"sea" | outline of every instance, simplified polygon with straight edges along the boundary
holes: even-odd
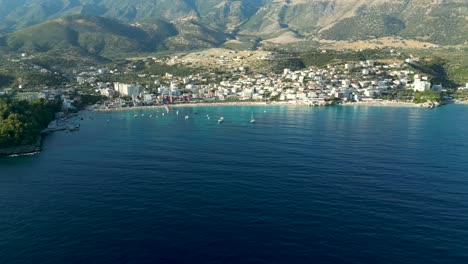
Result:
[[[315,108],[293,106],[221,106],[173,108],[168,114],[162,109],[154,109],[114,112],[83,112],[80,130],[75,132],[58,132],[45,137],[42,152],[37,155],[0,159],[0,263],[263,263],[468,263],[468,105],[449,105],[435,109],[404,107],[342,106]],[[224,123],[216,122],[224,116]],[[257,122],[250,123],[252,115]]]

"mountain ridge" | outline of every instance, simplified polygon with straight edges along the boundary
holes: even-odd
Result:
[[[18,34],[30,27],[72,15],[84,15],[118,20],[120,24],[145,23],[144,21],[157,20],[177,28],[179,26],[183,34],[176,33],[171,40],[177,39],[181,42],[187,42],[191,35],[199,45],[180,45],[177,49],[185,47],[191,48],[221,45],[224,39],[231,39],[240,35],[255,36],[263,40],[274,39],[283,36],[294,36],[299,40],[308,41],[322,39],[356,41],[391,36],[401,37],[444,45],[466,45],[468,41],[468,2],[460,0],[359,0],[355,1],[349,0],[156,0],[150,1],[140,0],[19,0],[12,2],[8,0],[0,0],[0,31],[12,35]],[[198,34],[190,34],[189,30],[182,30],[192,27]],[[208,37],[199,36],[204,30],[208,33]],[[166,44],[177,44],[177,40]],[[188,26],[186,21],[191,21]]]

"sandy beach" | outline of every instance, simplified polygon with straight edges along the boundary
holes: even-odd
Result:
[[[284,102],[273,102],[269,103],[263,102],[217,102],[213,103],[197,103],[175,104],[171,104],[167,105],[170,108],[198,107],[225,106],[270,106],[274,105],[295,106],[304,106],[304,105],[292,103]],[[165,109],[166,105],[153,105],[151,106],[139,106],[133,107],[113,108],[93,109],[96,111],[124,111],[135,110],[158,109]]]
[[[263,102],[215,102],[211,103],[195,103],[177,104],[173,104],[167,105],[170,108],[198,107],[204,107],[227,106],[291,106],[306,107],[307,105],[291,102],[273,102],[269,103]],[[383,101],[372,101],[350,102],[339,104],[339,106],[370,106],[393,107],[421,107],[420,105],[413,103],[409,102],[387,101],[381,100]],[[151,105],[153,106],[138,106],[134,107],[112,108],[99,108],[93,110],[95,111],[125,111],[136,110],[157,109],[161,109],[166,107],[166,105]],[[468,101],[458,101],[454,103],[461,104],[468,104]]]

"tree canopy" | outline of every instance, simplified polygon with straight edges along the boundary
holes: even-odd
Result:
[[[23,100],[14,100],[7,98],[0,99],[0,148],[24,145],[35,143],[42,129],[46,128],[49,123],[53,120],[56,112],[60,111],[61,107],[61,101],[51,101],[39,100],[31,102]]]

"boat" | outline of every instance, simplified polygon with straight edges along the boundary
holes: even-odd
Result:
[[[135,113],[134,118],[138,118],[138,115],[136,114]]]
[[[153,115],[150,115],[149,118],[153,118]]]
[[[210,120],[210,116],[207,114],[206,116],[208,120]]]
[[[218,120],[218,124],[225,122],[224,121],[224,117],[220,117]]]
[[[176,114],[177,115],[179,115],[179,111],[177,109]]]
[[[142,117],[146,116],[144,115],[146,114],[141,114]]]
[[[255,123],[256,121],[254,118],[253,111],[251,115],[250,123]]]
[[[165,106],[166,112],[169,113],[169,111],[170,111],[168,106],[166,104]]]
[[[188,120],[189,118],[188,114],[186,117],[185,115],[185,120]]]

